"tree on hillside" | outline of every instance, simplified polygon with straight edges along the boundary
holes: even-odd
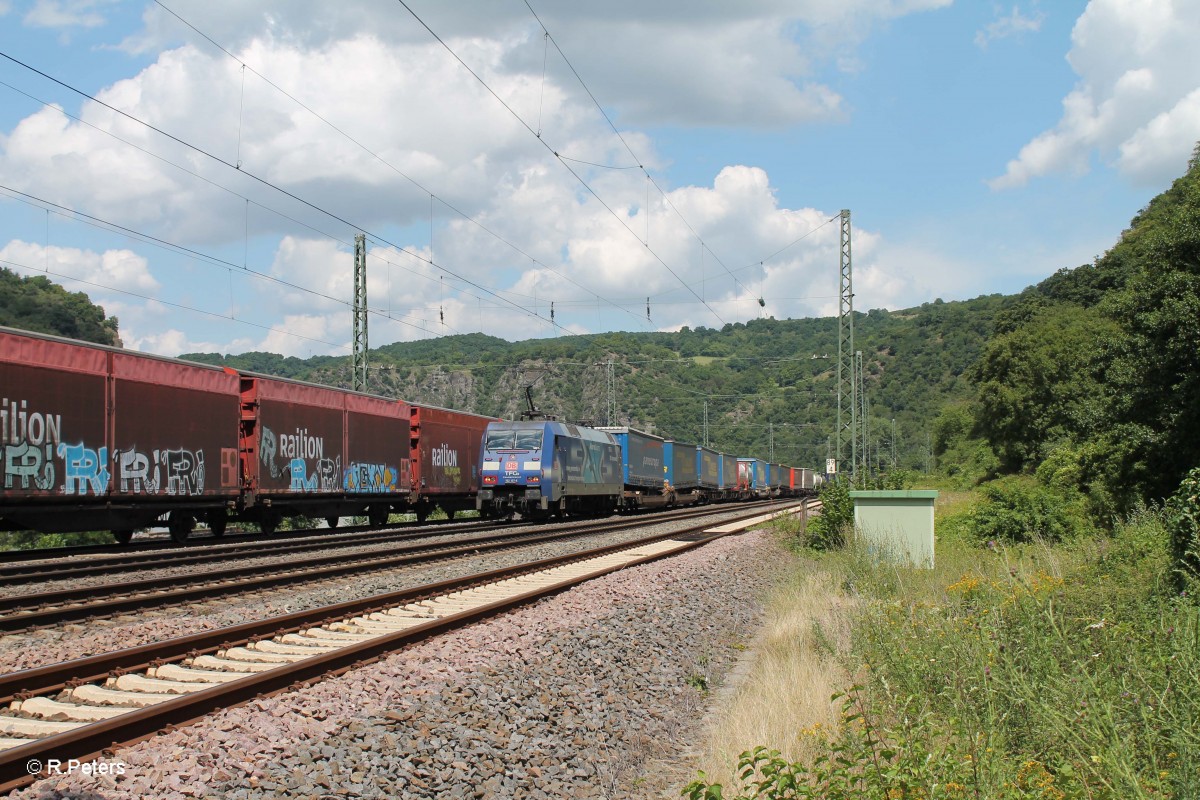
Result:
[[[992,338],[970,375],[978,389],[979,416],[978,431],[993,445],[1004,471],[1017,471],[1038,465],[1053,444],[1088,437],[1103,420],[1106,399],[1105,378],[1108,349],[1119,336],[1119,326],[1096,310],[1071,305],[1043,309],[1019,329]]]
[[[0,268],[0,325],[35,332],[53,334],[100,344],[120,346],[117,317],[107,317],[104,309],[92,303],[86,294],[80,292],[70,293],[44,276],[23,277],[8,268]]]
[[[1142,209],[1111,250],[1090,266],[1060,272],[1012,300],[997,316],[997,332],[971,374],[977,385],[977,429],[988,439],[1006,471],[1032,470],[1053,451],[1061,461],[1063,447],[1069,449],[1080,488],[1093,493],[1093,508],[1108,514],[1123,512],[1139,499],[1160,500],[1170,494],[1189,470],[1200,465],[1200,144],[1184,175]]]
[[[1189,171],[1139,216],[1143,221],[1128,247],[1137,251],[1137,267],[1124,290],[1115,294],[1109,302],[1109,311],[1127,333],[1116,352],[1112,372],[1119,388],[1112,414],[1113,421],[1146,431],[1143,454],[1147,465],[1147,492],[1158,499],[1169,495],[1191,468],[1200,466],[1200,144],[1191,159]]]

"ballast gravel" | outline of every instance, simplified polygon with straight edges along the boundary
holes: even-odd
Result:
[[[45,629],[0,636],[0,673],[7,673],[146,644],[385,593],[408,589],[475,573],[636,539],[653,533],[680,530],[697,523],[693,520],[656,521],[649,516],[645,527],[606,534],[597,534],[555,543],[544,543],[411,567],[362,572],[354,576],[307,582],[255,592],[237,593],[227,597],[135,612],[112,618],[70,623]],[[744,510],[732,509],[711,517],[712,524],[744,514]],[[571,528],[571,522],[558,528]]]
[[[792,561],[766,532],[724,538],[676,557],[623,570],[501,616],[399,651],[379,661],[303,688],[216,713],[192,725],[118,751],[109,762],[122,764],[123,775],[98,777],[77,774],[44,780],[13,795],[20,798],[228,798],[232,800],[279,798],[651,798],[681,787],[654,767],[679,756],[697,736],[708,687],[717,683],[755,633],[765,587]]]

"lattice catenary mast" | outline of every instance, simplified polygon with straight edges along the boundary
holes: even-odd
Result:
[[[352,385],[355,391],[367,391],[367,353],[368,349],[367,316],[366,251],[364,233],[355,235],[353,298]]]
[[[606,365],[606,393],[607,397],[606,408],[607,426],[617,426],[617,420],[616,388],[614,362],[610,359]]]
[[[854,357],[854,334],[850,211],[844,208],[840,215],[840,292],[838,326],[836,466],[840,472],[844,463],[844,451],[849,445],[851,474],[852,478],[857,471],[858,396]],[[848,411],[848,419],[843,417]]]

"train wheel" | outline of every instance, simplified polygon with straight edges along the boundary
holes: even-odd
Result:
[[[261,518],[259,522],[260,529],[263,534],[269,536],[275,532],[281,520],[281,516],[274,512],[268,510]]]
[[[330,529],[334,529],[338,527],[340,520],[340,516],[327,516],[326,519],[327,524]]]
[[[373,506],[368,509],[368,514],[370,525],[374,527],[379,527],[386,524],[390,515],[390,507],[386,506],[378,507]]]
[[[214,512],[208,516],[206,521],[213,536],[217,538],[223,537],[227,529],[228,517],[222,512]]]
[[[122,545],[130,544],[134,531],[129,529],[123,529],[121,530],[114,530],[112,533],[116,542]]]
[[[448,521],[452,521],[455,517],[456,509],[450,508],[445,511]]]
[[[424,503],[416,507],[415,512],[418,524],[424,524],[428,519],[430,512],[430,507]]]
[[[182,544],[186,542],[192,529],[194,528],[195,521],[191,514],[181,513],[176,511],[171,513],[168,523],[168,530],[173,541],[177,543]]]

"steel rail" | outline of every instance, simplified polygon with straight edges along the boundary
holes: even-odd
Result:
[[[681,546],[666,553],[658,553],[547,586],[278,667],[102,721],[86,724],[75,730],[46,737],[0,752],[0,792],[7,792],[36,780],[25,766],[34,761],[44,764],[51,758],[86,760],[110,751],[119,744],[142,740],[169,726],[184,725],[217,710],[235,706],[268,693],[276,693],[377,660],[389,652],[623,568],[663,558],[702,545],[734,531],[710,528],[711,522],[678,531],[659,533],[637,540],[554,557],[423,586],[150,645],[20,672],[0,677],[0,696],[5,700],[55,692],[64,687],[127,671],[155,666],[169,659],[211,653],[239,641],[257,641],[265,636],[291,633],[316,624],[329,624],[353,614],[360,615],[406,603],[411,603],[668,539],[678,539]],[[738,519],[721,524],[733,529]]]
[[[183,543],[176,543],[167,536],[155,539],[134,541],[127,544],[90,544],[26,550],[14,550],[0,551],[0,564],[17,564],[30,561],[50,561],[78,556],[131,553],[154,550],[179,551],[223,545],[305,538],[313,536],[333,536],[371,531],[385,526],[358,525],[333,528],[314,528],[283,531],[278,530],[270,534],[264,534],[258,531],[239,533],[231,532],[219,537],[204,534],[203,529]],[[388,524],[386,528],[430,528],[478,523],[477,519],[460,519],[420,522],[412,521]]]
[[[0,599],[0,632],[12,632],[91,617],[103,616],[275,587],[280,585],[312,581],[418,564],[482,552],[525,546],[632,528],[686,516],[719,513],[706,509],[700,512],[692,510],[657,516],[651,521],[642,519],[604,522],[545,534],[500,533],[452,544],[411,545],[399,553],[371,553],[349,556],[340,553],[281,565],[256,565],[207,571],[185,576],[169,576],[95,587],[53,591]]]
[[[496,529],[496,522],[467,524],[450,530],[419,531],[409,530],[377,530],[352,536],[335,535],[266,542],[262,541],[207,548],[200,552],[159,550],[78,560],[58,560],[45,564],[22,564],[0,568],[0,588],[50,580],[61,580],[113,573],[121,569],[145,570],[211,563],[240,558],[266,557],[323,550],[343,549],[394,541],[451,536],[478,530]]]
[[[315,541],[339,542],[370,541],[384,535],[437,536],[493,528],[506,524],[506,520],[466,518],[420,523],[413,521],[377,526],[361,525],[336,528],[318,528],[278,531],[268,535],[259,533],[231,534],[221,537],[203,536],[178,544],[166,538],[120,545],[79,545],[33,550],[16,550],[0,551],[0,580],[10,585],[54,578],[60,572],[75,577],[73,570],[82,569],[72,558],[86,557],[86,569],[102,565],[137,565],[160,559],[166,564],[174,557],[184,564],[189,558],[201,559],[204,552],[233,553],[300,547]],[[641,514],[663,513],[658,510],[639,510]],[[543,524],[537,520],[519,524]],[[194,550],[201,550],[199,554],[189,554]]]

